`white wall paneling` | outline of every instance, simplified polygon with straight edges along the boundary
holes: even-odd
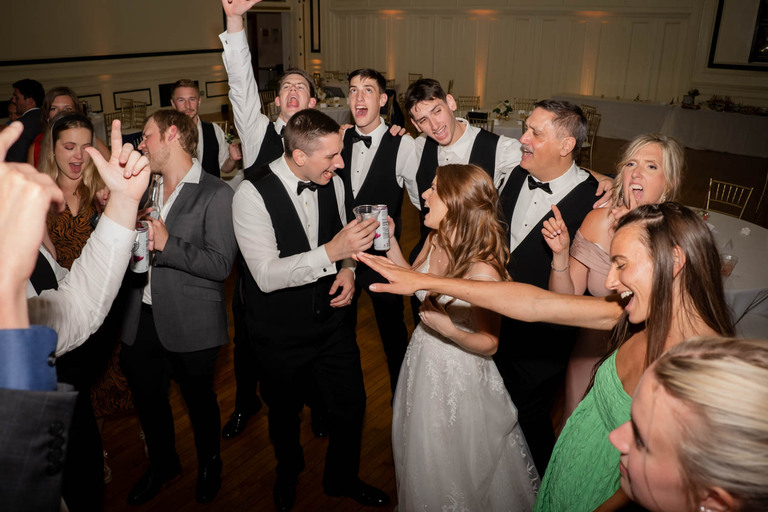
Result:
[[[546,98],[559,92],[631,99],[639,95],[641,99],[662,102],[681,96],[692,86],[714,89],[757,104],[768,104],[768,73],[743,72],[740,76],[728,71],[706,69],[701,60],[708,47],[716,0],[548,0],[544,2],[525,0],[487,0],[453,1],[399,0],[395,2],[328,0],[325,4],[331,29],[329,36],[334,55],[328,57],[332,69],[350,70],[359,67],[373,67],[387,72],[388,78],[396,78],[403,93],[409,72],[418,72],[437,79],[447,87],[448,80],[454,79],[454,94],[480,94],[482,103],[489,107],[501,99],[515,97]]]

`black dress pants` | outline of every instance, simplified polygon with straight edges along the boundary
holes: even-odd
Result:
[[[356,270],[356,288],[350,315],[354,326],[356,325],[358,301],[363,290],[367,291],[372,303],[381,340],[386,357],[390,378],[391,391],[393,396],[396,388],[397,382],[408,344],[408,334],[404,319],[404,302],[402,296],[394,294],[373,292],[369,290],[369,286],[374,283],[387,283],[386,279],[363,263],[358,263]]]
[[[170,378],[176,380],[187,406],[194,433],[198,462],[202,464],[220,452],[220,411],[213,385],[215,364],[219,351],[219,347],[184,353],[171,352],[163,347],[157,335],[153,316],[150,308],[142,307],[136,339],[132,346],[123,344],[120,361],[133,395],[134,401],[145,436],[151,465],[160,471],[170,470],[178,465],[178,456],[175,449],[175,435],[172,411],[169,401]]]
[[[323,483],[326,488],[342,489],[356,481],[358,476],[362,425],[366,400],[360,357],[353,326],[347,317],[347,311],[337,310],[325,321],[293,326],[265,324],[251,332],[257,356],[262,363],[261,395],[269,407],[269,429],[276,455],[278,479],[295,480],[305,464],[299,435],[300,415],[306,396],[306,384],[308,376],[315,384],[327,409],[327,423],[329,439]]]

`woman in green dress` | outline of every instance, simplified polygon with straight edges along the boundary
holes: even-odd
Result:
[[[522,321],[542,321],[599,329],[617,328],[612,353],[600,367],[591,390],[569,419],[556,445],[537,499],[535,511],[593,511],[607,500],[606,507],[628,503],[627,497],[618,492],[620,483],[619,452],[608,441],[608,433],[629,419],[630,399],[644,370],[666,350],[688,338],[701,335],[733,335],[733,326],[724,296],[718,251],[710,231],[695,213],[674,202],[636,207],[620,220],[611,244],[611,265],[605,286],[619,294],[603,298],[561,295],[519,283],[472,283],[398,271],[380,260],[361,255],[360,259],[379,272],[393,284],[377,284],[371,290],[407,293],[423,289],[447,294]]]

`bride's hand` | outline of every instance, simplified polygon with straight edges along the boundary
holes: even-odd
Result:
[[[433,296],[428,296],[422,304],[419,315],[420,319],[426,325],[447,338],[452,339],[458,330],[442,305],[435,300]]]

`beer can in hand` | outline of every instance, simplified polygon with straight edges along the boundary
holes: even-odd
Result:
[[[386,251],[390,249],[389,228],[387,219],[388,213],[387,205],[360,205],[353,208],[353,212],[359,223],[370,218],[375,218],[379,221],[379,225],[376,230],[373,246],[376,251]]]
[[[143,273],[149,271],[150,253],[148,247],[148,221],[138,221],[136,227],[137,235],[132,248],[132,253],[130,263],[130,270],[135,273]]]

